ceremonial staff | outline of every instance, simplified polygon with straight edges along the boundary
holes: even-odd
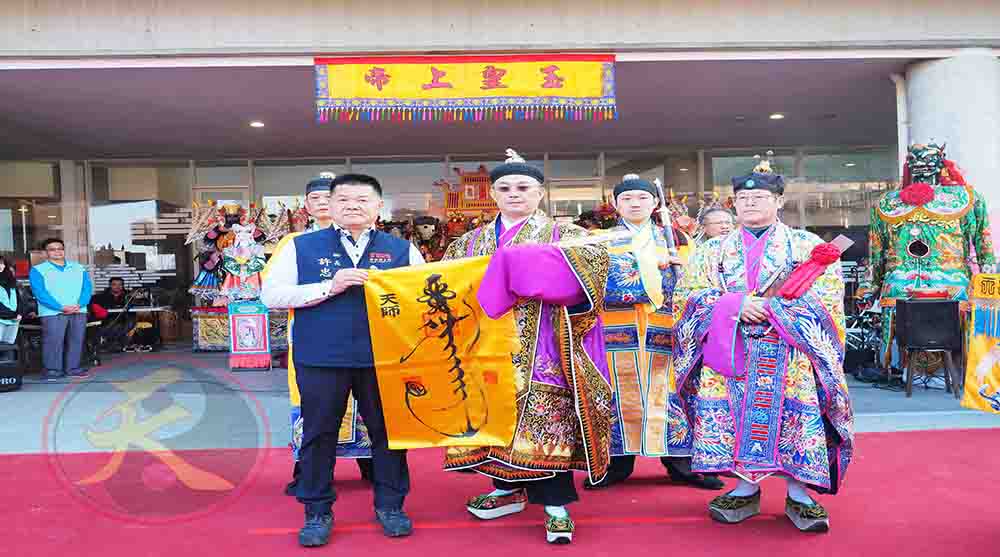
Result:
[[[661,181],[657,178],[653,182],[658,192],[661,202],[659,210],[662,224],[665,230],[665,239],[667,244],[668,252],[671,257],[677,257],[678,253],[675,242],[669,209],[667,205],[667,201]],[[670,266],[677,279],[680,275],[680,265],[673,263]]]

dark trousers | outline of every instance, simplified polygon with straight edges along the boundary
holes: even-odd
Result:
[[[69,315],[64,314],[41,317],[43,354],[43,367],[48,371],[74,373],[79,372],[85,337],[87,317],[85,313]]]
[[[572,473],[558,473],[553,477],[545,480],[514,482],[509,482],[497,479],[492,480],[496,489],[509,490],[526,489],[529,503],[551,506],[563,506],[579,499]]]
[[[116,351],[119,351],[127,345],[129,340],[127,334],[131,330],[134,319],[131,314],[123,313],[114,318],[109,318],[105,320],[100,330],[100,334],[103,339],[103,344],[105,348],[112,348]]]
[[[630,477],[634,470],[636,455],[623,455],[621,456],[611,456],[610,463],[608,468],[607,477],[612,481],[622,481]],[[664,468],[672,466],[686,472],[690,472],[690,467],[685,465],[690,457],[676,457],[664,456],[659,459]]]
[[[401,509],[410,486],[405,450],[389,450],[384,418],[375,371],[371,368],[333,368],[309,366],[295,362],[296,380],[301,396],[301,409],[304,429],[300,454],[301,475],[297,487],[297,499],[306,506],[308,512],[328,513],[337,497],[331,481],[335,464],[338,433],[346,408],[349,393],[353,391],[360,413],[366,424],[372,445],[374,499],[375,509]]]

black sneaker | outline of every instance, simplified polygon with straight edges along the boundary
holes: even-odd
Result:
[[[689,463],[680,464],[669,460],[660,460],[666,469],[671,480],[678,483],[684,483],[699,488],[709,490],[722,490],[725,486],[724,482],[714,475],[691,472]]]
[[[410,535],[412,532],[412,522],[403,510],[399,509],[383,510],[376,509],[376,519],[382,526],[384,535],[388,537],[401,537]]]
[[[607,488],[624,481],[625,479],[609,473],[604,478],[597,482],[593,482],[588,478],[584,480],[583,485],[584,489],[589,490],[598,490]]]
[[[41,375],[41,379],[45,381],[56,381],[66,377],[66,373],[61,371],[45,370]]]
[[[71,378],[86,378],[90,377],[90,372],[85,369],[81,369],[74,372],[70,372],[65,375]]]
[[[300,545],[304,547],[317,547],[325,545],[329,542],[333,521],[333,516],[331,512],[321,513],[314,513],[306,512],[305,524],[299,533],[298,540]]]

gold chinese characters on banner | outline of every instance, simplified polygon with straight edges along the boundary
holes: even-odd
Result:
[[[330,57],[315,58],[315,89],[317,118],[320,123],[335,122],[346,123],[364,121],[414,122],[470,122],[516,120],[543,120],[608,121],[617,119],[614,72],[614,56],[605,54],[552,53],[542,54],[443,56]]]
[[[405,449],[442,446],[506,446],[512,441],[516,423],[514,372],[512,357],[519,347],[512,312],[495,321],[485,315],[475,297],[490,258],[479,257],[401,268],[388,271],[372,271],[364,287],[374,357],[390,449]]]
[[[1000,275],[992,274],[980,274],[973,278],[970,300],[972,306],[967,366],[962,405],[967,408],[1000,414]]]

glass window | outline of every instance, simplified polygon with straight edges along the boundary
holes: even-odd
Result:
[[[569,217],[573,220],[584,212],[593,210],[600,206],[603,202],[602,184],[600,178],[562,179],[557,178],[548,180],[548,193],[550,201],[548,212],[556,218]]]
[[[93,254],[91,270],[95,291],[99,292],[108,286],[112,277],[123,277],[127,288],[152,287],[159,303],[173,304],[185,292],[194,276],[192,256],[184,241],[190,227],[193,183],[191,169],[186,162],[166,163],[149,165],[120,163],[91,166],[92,197],[88,212],[90,250]]]
[[[895,167],[897,154],[889,148],[866,151],[822,153],[804,155],[802,165],[802,175],[816,182],[841,183],[881,181],[894,178],[897,172]]]
[[[732,177],[741,176],[749,173],[759,161],[753,154],[736,155],[716,154],[711,157],[712,167],[712,185],[719,190],[728,195],[732,193],[731,181]],[[774,171],[787,177],[794,177],[796,157],[792,154],[785,154],[779,153],[772,157],[772,167]]]
[[[247,161],[198,161],[196,165],[196,185],[200,187],[211,186],[247,186],[250,182],[250,171]]]
[[[60,203],[59,165],[53,163],[22,161],[0,162],[0,253],[14,263],[19,275],[25,275],[31,262],[31,253],[43,239],[52,236],[62,236],[62,215]]]
[[[395,221],[408,220],[417,216],[430,215],[442,218],[444,214],[444,191],[439,182],[444,176],[444,156],[439,160],[394,161],[372,160],[352,160],[351,172],[371,175],[378,179],[383,189],[384,208],[380,216],[384,221]]]
[[[14,220],[13,216],[14,212],[11,208],[0,208],[0,253],[13,254],[15,249],[14,234]]]
[[[549,155],[547,178],[548,186],[548,204],[542,207],[557,219],[572,221],[584,212],[593,210],[603,203],[604,195],[604,186],[600,174],[598,154],[582,154],[578,155]]]
[[[785,203],[779,218],[790,226],[809,229],[829,241],[838,234],[844,234],[854,239],[857,245],[848,252],[851,258],[867,251],[867,235],[871,209],[885,191],[895,187],[897,183],[896,154],[894,146],[861,149],[846,147],[813,148],[800,154],[779,153],[774,159],[775,170],[786,176]],[[752,156],[723,154],[715,154],[711,157],[714,188],[724,196],[732,195],[730,177],[747,173],[755,165]]]
[[[255,194],[270,213],[277,211],[280,203],[293,211],[304,204],[306,183],[323,172],[331,172],[339,176],[347,171],[344,160],[317,161],[254,161],[254,172]]]
[[[690,155],[669,155],[662,168],[664,176],[663,180],[665,187],[674,192],[675,196],[687,196],[690,204],[696,205],[698,186],[697,157],[694,153]]]
[[[210,188],[196,188],[194,191],[194,201],[202,205],[214,202],[218,205],[228,204],[231,203],[245,206],[249,204],[249,188],[245,187],[234,187],[225,188],[220,187]]]
[[[549,157],[547,178],[551,179],[556,178],[590,178],[599,176],[598,158],[598,154],[567,155],[550,155]]]
[[[638,152],[634,154],[606,154],[605,159],[605,175],[608,184],[612,187],[619,182],[624,175],[632,173],[637,174],[646,179],[658,178],[663,179],[663,168],[665,157],[662,153]]]
[[[606,155],[605,161],[606,171],[604,180],[605,196],[610,200],[614,188],[622,179],[625,174],[633,173],[650,182],[660,179],[666,195],[672,192],[678,199],[687,198],[689,213],[693,216],[697,206],[697,157],[694,153],[668,154],[653,152],[637,152],[633,154],[618,154]]]

